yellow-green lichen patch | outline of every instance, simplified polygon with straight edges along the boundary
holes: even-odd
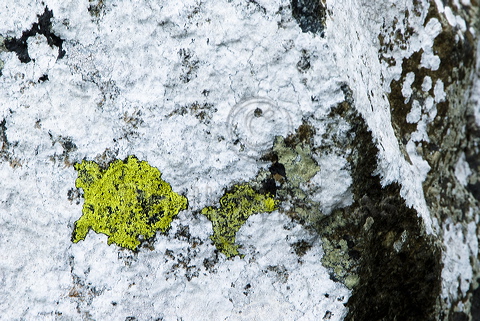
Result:
[[[239,255],[238,248],[239,246],[235,244],[235,235],[246,221],[250,215],[265,212],[271,212],[276,209],[277,201],[268,194],[265,195],[257,192],[248,184],[234,186],[232,190],[226,193],[220,200],[220,208],[208,207],[204,208],[202,212],[212,223],[214,233],[210,238],[214,243],[218,250],[224,254],[229,258],[234,256]]]
[[[83,214],[81,218],[76,221],[72,237],[74,243],[84,239],[90,229],[98,233],[102,233],[108,236],[108,244],[114,243],[122,247],[135,250],[140,243],[139,237],[141,236],[145,239],[154,236],[157,230],[164,232],[168,229],[173,218],[181,210],[186,209],[188,201],[185,197],[173,192],[171,186],[161,179],[161,172],[144,161],[140,161],[134,156],[130,156],[125,161],[117,160],[110,164],[108,168],[104,170],[96,162],[84,160],[73,167],[79,172],[75,187],[83,189],[85,202],[82,210]]]

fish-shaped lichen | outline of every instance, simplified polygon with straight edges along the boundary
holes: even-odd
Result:
[[[220,208],[210,207],[203,208],[202,212],[212,223],[214,233],[210,238],[214,243],[218,250],[224,254],[229,258],[240,254],[238,251],[239,246],[235,244],[235,240],[236,234],[242,226],[252,214],[267,212],[272,212],[277,207],[277,201],[267,193],[267,195],[256,192],[251,186],[247,184],[235,185],[232,190],[227,192],[220,198]]]
[[[122,247],[135,250],[141,242],[140,237],[144,239],[151,238],[158,231],[164,232],[169,228],[173,218],[180,211],[187,208],[187,198],[174,192],[168,183],[161,179],[161,172],[144,161],[140,161],[134,156],[129,156],[125,161],[117,160],[111,163],[107,169],[102,169],[96,162],[84,160],[74,166],[78,173],[76,188],[82,188],[84,192],[83,196],[85,200],[82,211],[83,215],[75,223],[72,239],[74,243],[84,240],[90,229],[98,233],[102,233],[108,236],[108,244],[114,243]]]

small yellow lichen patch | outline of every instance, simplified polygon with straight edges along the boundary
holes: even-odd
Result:
[[[72,239],[74,243],[84,239],[90,229],[108,235],[108,244],[115,243],[122,247],[135,250],[140,243],[139,236],[146,238],[152,237],[157,230],[164,232],[168,229],[173,218],[181,210],[186,209],[188,201],[185,197],[173,192],[171,186],[161,179],[161,173],[157,168],[151,167],[146,161],[140,161],[134,156],[130,156],[125,161],[117,160],[110,164],[106,170],[101,169],[99,165],[92,161],[83,161],[74,166],[78,173],[75,187],[83,189],[85,202],[82,210],[83,215],[75,224]]]
[[[270,195],[261,194],[257,192],[248,184],[236,185],[231,191],[226,193],[220,200],[220,208],[208,207],[204,208],[202,212],[212,223],[214,234],[210,237],[219,251],[226,255],[228,258],[239,255],[238,249],[238,245],[235,245],[235,235],[246,221],[250,215],[265,212],[272,212],[277,207],[277,201],[273,199]]]

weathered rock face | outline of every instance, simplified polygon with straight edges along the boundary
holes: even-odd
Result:
[[[382,187],[379,177],[375,174],[371,164],[376,162],[377,149],[373,143],[372,136],[362,118],[353,109],[346,101],[331,113],[339,115],[350,121],[353,134],[350,144],[352,151],[349,158],[352,168],[353,181],[352,186],[355,202],[350,206],[337,211],[317,224],[317,229],[324,239],[324,244],[331,244],[330,248],[324,246],[325,251],[324,264],[333,268],[333,277],[337,278],[340,274],[342,280],[353,289],[353,293],[347,305],[349,310],[346,320],[387,320],[394,317],[400,320],[435,320],[439,310],[438,303],[441,287],[441,250],[434,237],[425,233],[424,226],[416,211],[406,205],[400,194],[400,187],[395,183]],[[342,248],[342,243],[347,246],[342,250],[343,256],[333,249]],[[352,284],[347,281],[356,275]]]
[[[353,80],[360,78],[365,82],[364,93],[357,93],[355,105],[369,124],[373,122],[369,117],[383,106],[374,102],[375,89],[383,88],[388,101],[394,135],[404,158],[422,178],[422,193],[410,194],[404,186],[413,185],[401,172],[396,180],[404,187],[388,183],[388,167],[379,173],[384,176],[382,184],[364,164],[372,164],[375,160],[362,161],[362,157],[354,159],[352,171],[355,204],[330,216],[319,229],[338,245],[342,239],[350,243],[348,259],[356,262],[354,270],[360,277],[349,303],[348,319],[449,320],[460,320],[478,317],[476,310],[470,311],[472,292],[477,287],[478,267],[478,169],[478,100],[478,48],[479,8],[477,2],[448,3],[415,1],[398,10],[383,4],[373,4],[367,8],[373,13],[391,9],[399,14],[384,16],[380,29],[376,29],[375,21],[357,26],[358,43],[363,35],[377,36],[379,41],[376,47],[382,70],[381,74],[366,70],[361,66],[347,67]],[[407,207],[399,194],[411,205],[415,205],[415,199],[424,195],[430,219],[417,220],[422,211],[421,206]],[[374,147],[367,148],[369,139],[363,134],[360,155],[372,155],[378,152]],[[374,138],[382,147],[383,133],[371,125]],[[425,233],[425,224],[433,223],[433,231]],[[366,48],[358,56],[368,55],[368,43]],[[381,76],[375,84],[371,77]],[[365,93],[368,97],[368,102],[360,97]],[[330,231],[333,221],[338,227]],[[367,111],[364,102],[372,107]],[[339,10],[341,5],[331,4]],[[478,299],[474,296],[473,307]],[[354,92],[360,88],[353,86]]]
[[[12,319],[54,316],[59,319],[192,320],[202,319],[381,320],[477,320],[480,316],[478,243],[480,212],[480,7],[478,0],[433,1],[307,0],[130,1],[87,0],[78,2],[17,0],[0,13],[0,113],[0,221],[9,228],[0,231],[0,251],[7,254],[0,268],[0,315]],[[159,193],[146,171],[125,169],[129,159],[161,175],[166,191]],[[77,171],[88,165],[100,169],[101,175],[87,175],[88,184],[75,184]],[[80,238],[70,241],[82,209],[89,214]],[[108,199],[82,189],[95,183],[98,191],[108,190]],[[172,193],[182,201],[174,207],[164,198]],[[109,247],[105,236],[122,235],[122,239]]]

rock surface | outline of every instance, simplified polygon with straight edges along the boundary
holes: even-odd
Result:
[[[478,228],[480,217],[480,5],[478,0],[347,1],[281,0],[160,1],[104,0],[58,1],[7,0],[0,4],[0,246],[0,314],[10,320],[478,320],[480,315]],[[138,239],[141,245],[134,250],[107,243],[108,236],[91,230],[82,242],[72,243],[71,236],[85,202],[83,189],[75,187],[77,165],[88,160],[105,168],[132,155],[158,169],[173,191],[188,199],[188,208],[175,215],[170,228]],[[228,234],[233,252],[227,257],[219,248],[230,213],[245,213]],[[222,211],[222,220],[212,224],[204,209]],[[268,198],[270,206],[261,214],[254,202]],[[245,186],[249,193],[229,193],[236,186]],[[120,182],[134,191],[129,181]]]

